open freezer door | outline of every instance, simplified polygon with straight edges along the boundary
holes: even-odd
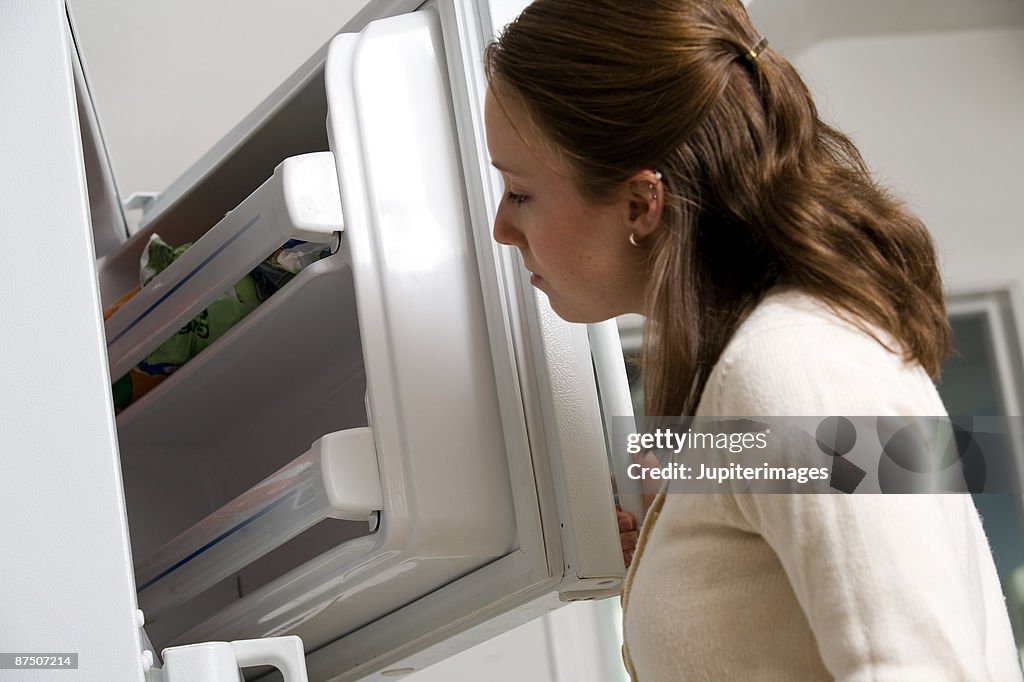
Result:
[[[228,656],[223,645],[192,644],[300,636],[310,680],[389,679],[439,660],[573,600],[615,596],[624,576],[592,353],[618,356],[617,343],[592,346],[586,327],[564,323],[530,285],[521,263],[489,238],[500,182],[487,161],[483,133],[484,84],[479,59],[492,24],[483,4],[448,0],[420,11],[376,21],[333,40],[324,61],[297,75],[234,132],[209,162],[201,161],[140,230],[104,261],[99,280],[115,299],[130,282],[123,276],[153,233],[172,234],[189,214],[192,246],[105,320],[111,379],[128,372],[287,240],[329,245],[320,256],[158,386],[120,409],[116,421],[138,598],[149,638],[172,658]],[[225,175],[238,176],[231,206],[209,205]],[[308,127],[327,128],[323,147],[308,149]],[[319,99],[329,106],[313,120],[295,118]],[[235,163],[258,156],[274,165]],[[290,150],[284,158],[267,149],[275,144]],[[617,389],[602,381],[602,395]]]
[[[429,590],[409,576],[395,577],[385,589],[398,608],[340,638],[329,640],[299,627],[308,648],[307,662],[312,679],[384,679],[422,667],[557,607],[563,601],[617,595],[624,573],[608,473],[606,444],[586,327],[562,323],[528,284],[522,267],[490,240],[490,225],[501,189],[484,153],[481,55],[490,22],[484,3],[441,2],[433,9],[373,23],[360,34],[335,37],[325,66],[330,144],[336,158],[366,367],[368,415],[376,438],[385,508],[380,516],[387,543],[419,564],[437,548],[446,547],[448,575],[435,574]],[[346,607],[339,602],[331,607],[338,618]]]

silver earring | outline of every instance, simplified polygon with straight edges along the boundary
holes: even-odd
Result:
[[[642,246],[638,240],[636,231],[631,231],[629,237],[629,241],[632,246],[637,247]]]

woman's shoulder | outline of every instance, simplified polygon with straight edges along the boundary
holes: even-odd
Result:
[[[918,364],[905,362],[894,339],[866,324],[858,324],[832,308],[825,301],[795,288],[774,288],[739,327],[712,370],[697,413],[708,415],[810,416],[815,415],[936,415],[946,412],[930,378]]]

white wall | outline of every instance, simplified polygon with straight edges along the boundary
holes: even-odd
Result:
[[[1024,26],[1014,28],[840,39],[819,43],[802,52],[794,61],[812,88],[825,117],[850,134],[877,175],[907,201],[928,226],[936,240],[947,287],[954,289],[979,282],[1024,277],[1024,163]]]
[[[628,682],[628,676],[621,662],[621,616],[616,598],[592,602],[579,602],[566,605],[557,610],[426,669],[403,678],[403,682],[457,682],[483,679],[492,682]]]
[[[99,117],[122,199],[137,191],[162,191],[279,85],[365,5],[365,0],[304,0],[298,4],[265,0],[234,0],[159,2],[152,0],[69,0]]]

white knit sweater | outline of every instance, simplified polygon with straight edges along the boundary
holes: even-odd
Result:
[[[1003,595],[978,515],[969,495],[675,494],[662,489],[645,522],[623,593],[625,661],[636,682],[677,682],[693,680],[934,682],[943,680],[1008,682],[1022,679]],[[697,413],[703,416],[945,415],[945,409],[931,380],[919,366],[911,366],[810,297],[794,290],[778,290],[769,295],[740,327],[711,373]]]

